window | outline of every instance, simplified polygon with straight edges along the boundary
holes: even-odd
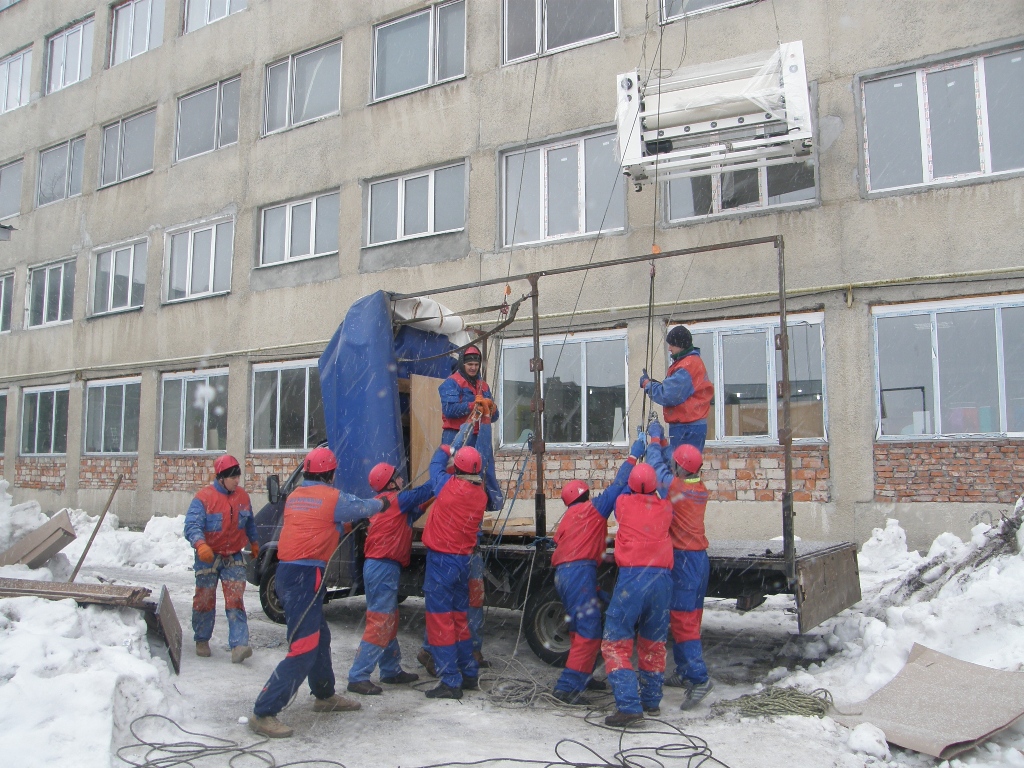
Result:
[[[375,30],[373,96],[375,100],[385,98],[463,76],[465,72],[466,17],[464,0],[435,5],[416,13],[379,25]]]
[[[626,378],[627,350],[624,332],[595,332],[541,338],[541,353],[544,364],[541,392],[545,402],[544,416],[544,437],[549,444],[625,444],[628,436]],[[530,363],[533,353],[532,339],[503,342],[501,366],[501,431],[503,444],[523,443],[525,431],[533,429],[533,415],[530,408],[534,386]]]
[[[7,390],[0,391],[0,456],[6,452],[6,422],[8,395]]]
[[[153,167],[155,121],[156,109],[104,126],[103,137],[103,150],[101,174],[101,187],[129,179],[152,171]]]
[[[26,327],[34,327],[68,322],[72,320],[76,265],[74,259],[29,270],[29,297],[27,310]]]
[[[317,360],[305,360],[288,363],[258,365],[253,367],[252,450],[309,450],[326,437],[326,432]]]
[[[233,249],[233,220],[210,224],[170,234],[170,259],[168,273],[167,300],[172,301],[195,298],[228,292],[230,288],[231,268]]]
[[[69,388],[65,386],[56,388],[35,388],[23,390],[22,435],[21,455],[64,455],[67,450],[67,435]]]
[[[0,0],[0,10],[3,10],[20,1],[18,0]]]
[[[816,178],[814,161],[809,161],[741,170],[671,180],[667,183],[668,221],[677,221],[714,215],[778,207],[810,202],[816,200]]]
[[[0,60],[0,114],[13,110],[28,103],[30,95],[31,61],[31,47]]]
[[[1024,111],[1024,49],[1017,49],[869,80],[861,83],[866,136],[865,151],[866,188],[868,192],[975,178],[1024,169],[1024,135],[1019,128],[1019,117]]]
[[[85,137],[83,136],[40,152],[39,178],[37,196],[37,205],[42,206],[66,198],[82,194],[82,185]]]
[[[183,97],[179,100],[178,109],[176,160],[181,160],[237,143],[239,109],[240,77],[236,77]]]
[[[85,452],[94,454],[109,453],[136,453],[138,449],[139,416],[140,408],[140,378],[88,383],[86,391],[86,411]]]
[[[18,160],[0,168],[0,220],[20,213],[23,160]]]
[[[1003,433],[1024,434],[1024,359],[1019,352],[1024,348],[1024,296],[1018,295],[984,301],[977,299],[875,309],[879,436],[930,436]]]
[[[229,15],[246,9],[248,0],[188,0],[185,13],[185,34],[189,33]]]
[[[777,318],[739,320],[716,324],[692,324],[693,345],[699,349],[709,377],[715,383],[715,394],[707,419],[709,440],[728,442],[778,442],[778,425],[782,421],[781,370],[781,353],[774,348],[779,326]],[[818,314],[788,316],[791,422],[794,439],[826,439],[826,406],[824,384],[822,315]]]
[[[508,246],[597,232],[623,229],[625,225],[625,201],[615,133],[610,133],[507,154],[503,157],[504,193],[504,244]]]
[[[707,12],[736,6],[757,1],[755,0],[661,0],[662,19],[667,22]]]
[[[264,133],[268,134],[340,112],[341,41],[292,56],[268,66],[266,72],[266,105]]]
[[[194,451],[217,452],[226,450],[227,413],[228,409],[228,369],[218,369],[164,375],[162,384],[160,452],[187,452]]]
[[[148,252],[147,241],[141,241],[136,243],[103,250],[95,254],[93,277],[93,302],[92,313],[95,315],[143,306],[146,277],[146,263]]]
[[[616,35],[616,0],[504,0],[504,59],[506,63],[539,55]]]
[[[66,29],[52,36],[48,43],[47,76],[47,92],[52,93],[89,77],[91,73],[93,50],[93,40],[94,20],[90,18]]]
[[[332,192],[324,195],[266,208],[262,211],[261,266],[301,258],[323,255],[338,252],[339,202],[339,192]]]
[[[377,182],[370,184],[369,229],[369,245],[462,229],[465,215],[465,162],[455,165]]]
[[[113,31],[111,50],[111,67],[161,45],[163,34],[164,8],[164,0],[130,0],[114,8]]]
[[[14,273],[9,273],[4,275],[0,275],[0,333],[5,333],[11,331],[12,314]]]

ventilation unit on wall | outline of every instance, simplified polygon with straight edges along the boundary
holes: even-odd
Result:
[[[619,151],[624,172],[638,188],[656,172],[659,180],[694,176],[713,170],[729,171],[786,163],[811,153],[813,133],[802,41],[781,44],[776,50],[708,64],[682,68],[661,77],[652,77],[642,84],[636,71],[617,76],[617,124]]]

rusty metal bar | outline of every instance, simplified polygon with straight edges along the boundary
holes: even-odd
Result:
[[[534,433],[532,448],[535,457],[536,471],[535,504],[535,536],[539,539],[546,536],[546,498],[544,494],[544,468],[543,463],[545,448],[543,428],[543,417],[544,401],[542,395],[542,381],[543,361],[540,342],[538,274],[528,276],[531,287],[532,303],[532,323],[534,356],[529,365],[534,376],[534,394],[531,407],[533,411]]]
[[[789,341],[787,319],[784,249],[784,238],[780,235],[775,238],[778,262],[780,330],[775,342],[776,349],[780,352],[782,371],[782,424],[778,428],[779,439],[784,451],[784,489],[782,503],[784,556],[786,565],[786,576],[792,588],[796,578],[796,564],[793,495],[792,423],[791,418],[791,391],[789,365]]]
[[[95,538],[101,526],[107,512],[124,477],[124,474],[119,474],[109,497],[107,501],[84,549],[67,583],[73,583],[81,568]]]

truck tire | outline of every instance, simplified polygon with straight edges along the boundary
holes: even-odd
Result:
[[[569,655],[570,643],[569,626],[563,605],[554,584],[532,594],[527,600],[524,611],[524,632],[529,645],[538,658],[552,666],[563,667]]]
[[[260,601],[265,614],[274,622],[280,624],[286,624],[284,608],[276,592],[276,573],[279,561],[274,556],[270,562],[265,564],[261,577],[259,588]]]

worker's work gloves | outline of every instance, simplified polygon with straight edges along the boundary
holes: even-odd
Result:
[[[647,432],[650,441],[662,445],[667,445],[664,428],[659,421],[655,420],[649,424]]]
[[[257,559],[259,552],[259,545],[257,541],[251,541],[250,544],[250,551],[252,559]]]
[[[643,437],[639,437],[632,445],[630,451],[630,456],[638,462],[638,461],[644,457],[646,449],[646,443]]]
[[[480,413],[482,417],[489,418],[497,411],[497,407],[493,400],[482,395],[477,395],[474,402],[474,408]]]
[[[648,385],[651,381],[651,379],[648,375],[646,368],[643,368],[641,376],[639,382],[639,386],[641,389],[646,391]]]
[[[211,547],[203,540],[200,540],[195,546],[198,558],[205,563],[214,563],[215,555]]]

